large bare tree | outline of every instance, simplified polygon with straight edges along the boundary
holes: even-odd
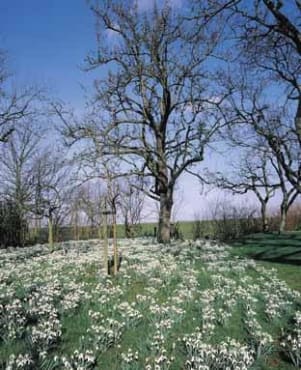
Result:
[[[224,80],[224,84],[232,93],[227,100],[228,106],[225,114],[233,125],[228,125],[229,129],[228,133],[231,137],[232,142],[238,144],[256,148],[259,137],[262,142],[270,148],[274,156],[281,167],[286,179],[297,192],[301,193],[301,148],[295,126],[295,120],[293,106],[285,106],[280,103],[271,101],[270,93],[269,78],[258,81],[256,78],[256,73],[247,73],[242,67],[237,74],[233,73]]]
[[[216,0],[209,3],[207,7],[207,15],[209,19],[223,12],[229,19],[228,25],[236,41],[233,45],[238,52],[235,64],[242,63],[250,75],[248,82],[253,86],[257,85],[259,91],[262,87],[260,81],[264,79],[268,85],[264,89],[268,98],[263,105],[252,92],[247,98],[247,88],[245,83],[238,82],[240,93],[233,98],[235,102],[235,108],[241,118],[239,111],[243,110],[245,118],[249,118],[248,122],[253,124],[255,128],[266,140],[270,147],[276,155],[286,177],[293,187],[300,192],[300,173],[301,122],[301,0],[282,1],[278,0],[256,0],[252,1],[244,0]],[[282,129],[279,136],[271,117],[267,104],[274,109],[290,109],[295,119],[290,120],[289,129],[281,113],[278,122],[286,128],[286,134]],[[199,18],[200,5],[199,1],[193,1],[195,12],[194,20]],[[237,83],[232,77],[233,83],[230,91],[236,91]],[[250,106],[246,109],[248,100],[253,105],[251,118],[251,110]]]
[[[145,11],[138,6],[138,1],[106,1],[92,2],[91,7],[96,19],[98,47],[96,52],[87,57],[87,69],[100,70],[100,77],[95,82],[95,98],[92,113],[85,120],[72,126],[60,107],[56,106],[57,112],[65,122],[67,129],[65,134],[75,141],[86,138],[99,156],[106,157],[118,156],[122,159],[124,174],[144,177],[147,186],[142,189],[152,198],[160,202],[158,241],[165,243],[170,241],[170,221],[175,185],[181,174],[203,160],[205,147],[221,123],[217,110],[223,104],[223,94],[221,90],[216,91],[214,80],[218,47],[224,24],[222,20],[209,24],[190,40],[192,30],[188,18],[179,16],[184,10],[177,11],[166,2]]]

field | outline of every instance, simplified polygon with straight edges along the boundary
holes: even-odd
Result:
[[[101,369],[108,370],[173,369],[202,370],[240,369],[295,369],[301,367],[301,292],[290,288],[290,268],[280,276],[288,279],[288,284],[279,278],[280,270],[268,268],[269,262],[257,262],[243,257],[247,250],[246,245],[233,248],[212,241],[176,242],[167,247],[153,244],[151,239],[124,240],[118,242],[124,258],[117,278],[105,276],[101,266],[102,246],[98,240],[59,243],[54,253],[49,253],[46,245],[0,252],[0,369]],[[296,274],[292,272],[291,280],[299,280]],[[298,289],[299,285],[291,287]]]

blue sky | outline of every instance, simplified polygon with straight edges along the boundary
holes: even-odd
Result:
[[[88,52],[94,49],[96,44],[95,37],[93,16],[85,0],[0,0],[0,47],[8,52],[8,65],[18,83],[35,83],[47,86],[50,90],[51,94],[57,96],[74,104],[82,104],[82,92],[80,84],[91,80],[91,75],[81,71],[79,67],[83,64],[84,59]]]

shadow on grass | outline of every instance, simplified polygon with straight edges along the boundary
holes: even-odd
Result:
[[[257,260],[296,265],[301,265],[301,232],[289,232],[284,234],[270,233],[249,235],[242,239],[236,241],[231,244],[235,250],[235,254],[238,254],[242,256],[247,256]]]

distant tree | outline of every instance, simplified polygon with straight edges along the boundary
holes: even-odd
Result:
[[[101,229],[103,222],[103,217],[102,212],[104,205],[105,196],[103,187],[98,178],[97,182],[93,181],[89,181],[79,185],[74,191],[70,200],[71,206],[72,220],[72,224],[75,225],[79,223],[80,222],[88,228],[87,232],[91,238],[94,234],[95,229],[99,229],[99,235],[101,235]],[[75,230],[77,227],[75,226]]]
[[[16,207],[12,200],[8,199],[0,199],[0,247],[7,247],[12,246],[19,247],[23,245],[25,240],[25,236],[27,232],[27,224],[26,220],[22,219]]]
[[[14,213],[19,216],[15,218],[15,233],[19,235],[18,240],[21,246],[25,244],[26,230],[28,223],[28,217],[30,212],[33,199],[34,185],[32,171],[33,173],[34,158],[38,151],[40,138],[35,132],[34,126],[27,122],[22,122],[18,126],[9,136],[6,143],[1,146],[0,167],[1,171],[0,186],[0,191],[2,198],[8,202],[7,205],[14,205],[15,210]],[[19,221],[19,225],[16,225],[17,218]]]
[[[124,221],[125,235],[127,238],[131,238],[135,236],[138,227],[140,226],[145,197],[144,193],[141,191],[141,187],[137,184],[131,182],[124,179],[120,184],[120,186],[122,197],[120,201],[120,207],[121,211]]]
[[[140,176],[147,180],[143,189],[146,194],[160,203],[158,241],[165,243],[170,242],[170,222],[175,185],[184,171],[190,170],[203,159],[205,147],[219,127],[222,121],[219,110],[223,102],[223,91],[216,88],[213,69],[217,65],[213,62],[218,56],[217,48],[221,37],[224,24],[222,19],[202,29],[201,35],[190,42],[188,36],[192,29],[187,19],[165,2],[146,11],[139,8],[137,1],[108,1],[90,2],[98,27],[97,39],[98,47],[97,52],[87,57],[87,69],[104,69],[105,76],[95,81],[96,93],[92,112],[85,120],[71,123],[61,107],[56,106],[56,110],[65,124],[65,134],[73,143],[86,138],[92,144],[89,148],[108,161],[116,155],[124,161],[124,175]]]
[[[264,232],[268,231],[267,205],[270,200],[275,194],[276,189],[280,186],[276,181],[272,170],[268,152],[264,150],[256,150],[258,151],[245,152],[237,164],[233,163],[233,164],[228,176],[218,173],[207,175],[208,180],[207,182],[215,185],[220,188],[228,190],[235,194],[245,194],[251,192],[256,196],[260,204],[260,208],[262,227],[262,231]]]
[[[48,222],[48,239],[50,251],[53,251],[54,247],[54,234],[55,228],[66,216],[68,212],[66,211],[67,203],[67,199],[71,194],[68,182],[69,179],[68,174],[69,169],[66,165],[66,161],[62,153],[57,153],[53,154],[53,151],[44,151],[41,155],[36,158],[33,170],[33,180],[35,185],[34,198],[34,209],[38,217],[45,217]]]
[[[239,157],[240,151],[247,150],[250,154],[250,158],[254,157],[254,153],[262,151],[266,153],[270,175],[273,183],[282,196],[280,208],[281,220],[279,226],[279,231],[282,232],[285,228],[287,212],[300,193],[301,189],[301,148],[298,142],[294,128],[294,123],[293,114],[291,110],[270,106],[263,94],[265,91],[267,81],[256,82],[252,81],[254,77],[247,76],[242,72],[239,78],[228,78],[226,84],[229,83],[229,90],[236,91],[231,98],[228,98],[229,108],[225,115],[231,116],[227,119],[231,120],[232,124],[228,126],[227,135],[223,137],[231,146],[236,148],[236,152]],[[285,162],[287,166],[286,170],[283,164]]]

